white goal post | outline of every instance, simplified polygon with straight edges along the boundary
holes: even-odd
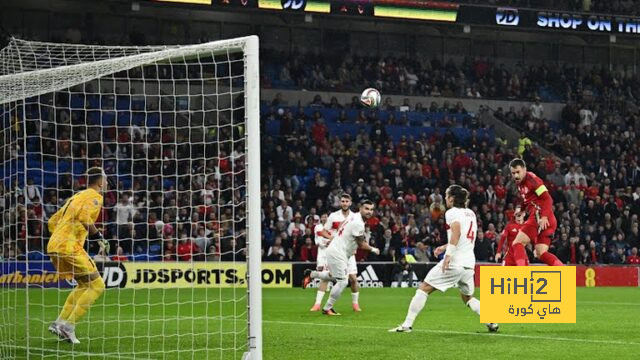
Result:
[[[0,176],[2,180],[0,212],[0,358],[54,358],[77,355],[99,358],[219,359],[224,358],[262,359],[262,303],[260,187],[259,40],[257,35],[192,45],[160,46],[104,46],[48,43],[13,39],[0,53]],[[47,252],[47,220],[69,197],[84,186],[86,170],[92,166],[102,166],[112,183],[104,195],[103,213],[98,217],[112,247],[109,253],[88,238],[84,247],[90,256],[125,257],[127,261],[97,263],[108,288],[79,323],[76,333],[82,344],[74,346],[57,341],[45,330],[56,316],[74,282],[53,276]],[[141,285],[133,279],[139,274],[180,274],[167,283],[151,279]],[[190,253],[180,252],[187,243]]]

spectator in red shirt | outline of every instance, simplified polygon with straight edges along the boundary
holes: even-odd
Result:
[[[306,237],[304,245],[301,249],[300,254],[300,259],[301,261],[312,262],[316,260],[317,256],[317,248],[316,246],[310,237]]]
[[[638,257],[638,249],[634,247],[631,251],[631,255],[627,257],[627,261],[625,261],[629,264],[638,265],[640,265],[640,257]]]
[[[311,129],[311,135],[313,142],[317,145],[324,145],[328,131],[328,128],[325,123],[323,118],[318,116],[316,119],[314,124]]]
[[[181,261],[190,261],[194,253],[198,253],[199,251],[198,247],[185,235],[183,235],[178,246],[177,253]]]

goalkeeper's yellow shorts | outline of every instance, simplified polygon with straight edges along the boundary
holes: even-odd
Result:
[[[94,261],[90,257],[84,250],[75,253],[69,254],[50,253],[49,256],[61,279],[70,279],[76,276],[88,275],[92,273],[98,272],[97,268]]]

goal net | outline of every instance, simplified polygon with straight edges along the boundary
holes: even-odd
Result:
[[[13,39],[0,53],[0,171],[3,181],[0,187],[1,224],[0,249],[0,358],[193,359],[261,359],[261,280],[258,39],[254,36],[185,46],[114,47],[47,43]],[[76,325],[77,346],[60,340],[46,329],[57,317],[76,281],[54,270],[46,250],[49,239],[48,220],[76,192],[87,187],[86,170],[94,166],[102,167],[110,180],[96,224],[110,244],[106,248],[90,237],[84,245],[106,283],[106,290]]]

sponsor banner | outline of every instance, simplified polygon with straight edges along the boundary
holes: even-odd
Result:
[[[634,287],[640,286],[639,275],[640,267],[636,266],[586,266],[580,265],[576,267],[576,286],[597,287],[617,286]]]
[[[59,276],[51,262],[47,261],[31,261],[29,262],[6,262],[0,263],[0,287],[52,287],[69,288],[74,286],[75,282],[71,279],[67,280]]]
[[[107,287],[111,288],[120,287],[132,288],[173,287],[245,287],[246,265],[229,263],[168,263],[96,262],[97,267],[103,278]],[[61,279],[49,261],[29,261],[27,270],[27,262],[0,262],[0,287],[23,287],[28,286],[69,288],[76,285],[72,279]],[[412,263],[412,270],[407,279],[403,279],[398,283],[394,273],[395,264],[387,262],[380,263],[358,263],[357,281],[362,288],[391,287],[417,287],[435,263]],[[578,265],[576,269],[576,285],[582,287],[622,286],[635,287],[640,286],[640,266],[588,266]],[[315,269],[315,263],[286,263],[264,262],[262,266],[262,281],[264,287],[284,287],[301,286],[304,269]],[[483,267],[500,265],[487,263],[475,266],[475,286],[480,287],[480,275]],[[311,283],[310,287],[317,287],[319,280]]]
[[[176,262],[155,262],[143,263],[126,262],[117,264],[113,263],[105,265],[103,273],[107,287],[114,287],[138,289],[157,288],[219,288],[246,287],[246,278],[247,272],[245,263],[205,262],[184,263]],[[292,287],[292,278],[291,263],[262,263],[262,287],[269,288]]]
[[[165,288],[246,287],[246,263],[209,263],[205,262],[191,263],[157,262],[121,262],[97,262],[96,265],[108,288]],[[49,261],[28,262],[8,262],[0,263],[0,287],[23,287],[28,286],[69,288],[75,286],[75,281],[71,279],[67,280],[60,277],[53,266]],[[263,263],[261,276],[263,287],[268,288],[292,287],[292,267],[291,263]]]
[[[528,9],[521,9],[509,7],[492,7],[473,5],[461,5],[458,16],[458,22],[465,24],[474,24],[534,30],[545,29],[553,31],[577,31],[598,34],[640,34],[640,18],[620,15],[585,13],[562,11],[552,11]]]
[[[481,272],[480,296],[482,300],[482,310],[479,322],[488,323],[576,323],[576,266],[522,266],[518,267],[484,266]]]

